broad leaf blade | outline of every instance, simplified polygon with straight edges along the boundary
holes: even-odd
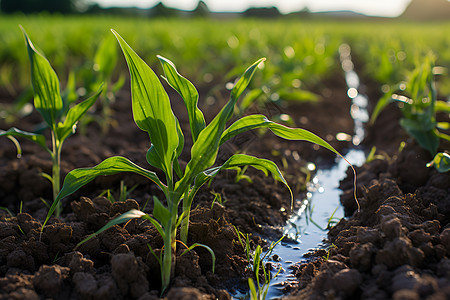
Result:
[[[134,119],[139,128],[149,133],[151,141],[154,149],[147,154],[153,157],[148,162],[156,163],[155,167],[162,169],[169,178],[172,178],[172,163],[175,158],[177,148],[179,144],[179,138],[177,130],[177,124],[175,116],[172,111],[169,98],[158,78],[152,70],[133,50],[123,39],[118,33],[112,30],[118,41],[121,47],[127,62],[129,68],[131,79],[132,105]]]
[[[195,180],[194,186],[193,190],[197,190],[205,183],[210,179],[216,176],[218,172],[223,170],[237,168],[235,167],[249,166],[253,167],[264,172],[267,177],[269,171],[271,173],[273,178],[278,181],[283,183],[288,189],[292,198],[293,197],[292,192],[287,182],[283,176],[281,172],[275,163],[269,160],[265,159],[258,158],[253,156],[242,154],[235,154],[228,159],[223,165],[206,170],[198,175]]]
[[[170,85],[181,95],[187,108],[191,131],[194,143],[196,141],[199,134],[206,126],[205,120],[202,112],[198,107],[198,100],[199,96],[197,91],[193,84],[188,80],[178,73],[174,64],[169,60],[163,57],[158,55],[158,59],[159,59],[162,66],[165,74],[165,78]]]
[[[23,27],[20,27],[24,35],[31,65],[31,79],[34,92],[34,105],[50,128],[55,128],[56,124],[56,119],[60,111],[64,107],[60,93],[60,86],[59,81],[55,72],[46,58],[38,52],[32,43]]]
[[[74,127],[78,121],[95,102],[103,90],[103,83],[98,90],[94,95],[73,107],[69,109],[68,113],[64,122],[63,123],[59,123],[56,131],[59,139],[62,140],[66,139],[74,131]]]
[[[343,156],[329,144],[325,141],[316,135],[304,129],[298,128],[292,128],[273,122],[269,120],[263,115],[251,115],[242,118],[238,120],[229,127],[222,135],[220,143],[222,144],[226,141],[241,133],[254,129],[259,128],[268,128],[276,135],[285,139],[292,140],[302,140],[314,143],[326,148],[331,151],[341,156]]]
[[[153,216],[160,222],[163,228],[167,228],[169,223],[171,219],[171,214],[168,208],[166,208],[155,196],[154,201]]]
[[[141,211],[134,209],[131,210],[113,219],[106,224],[100,229],[94,233],[90,235],[77,244],[76,247],[77,248],[92,238],[106,230],[116,225],[117,225],[128,222],[129,221],[136,218],[140,218],[146,215],[146,214]]]
[[[179,183],[177,188],[177,192],[182,193],[193,179],[201,172],[207,168],[211,167],[214,163],[217,155],[221,136],[225,128],[226,123],[231,117],[233,113],[235,105],[239,97],[242,93],[249,83],[258,65],[266,59],[262,58],[250,66],[245,72],[233,89],[228,102],[205,129],[201,131],[191,150],[191,159],[186,167],[186,170],[184,176]]]
[[[434,129],[426,129],[422,122],[411,119],[402,118],[400,121],[401,126],[407,131],[409,135],[413,137],[418,143],[421,147],[429,151],[432,156],[436,155],[439,144],[439,138],[437,129],[433,128]]]
[[[21,137],[26,138],[35,142],[48,151],[49,151],[46,145],[45,138],[43,135],[24,131],[18,129],[14,127],[13,127],[6,131],[0,130],[0,136],[8,136]]]
[[[162,183],[154,172],[146,170],[123,157],[119,156],[115,156],[106,159],[95,167],[87,168],[82,168],[73,170],[66,175],[63,185],[57,197],[50,208],[43,226],[44,227],[56,208],[60,200],[76,191],[99,176],[112,175],[123,172],[132,172],[148,178],[157,184],[162,189],[164,193],[167,193],[166,186]]]

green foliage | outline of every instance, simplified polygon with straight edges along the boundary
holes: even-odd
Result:
[[[44,176],[50,179],[53,187],[53,206],[59,216],[61,207],[56,199],[60,189],[60,158],[62,146],[65,139],[75,132],[77,122],[94,103],[102,90],[101,86],[96,94],[84,101],[70,108],[65,115],[63,108],[63,102],[60,93],[60,87],[58,77],[48,61],[35,47],[29,38],[24,29],[20,26],[24,36],[27,47],[31,68],[31,78],[34,94],[34,106],[41,115],[51,131],[52,145],[51,149],[47,147],[44,135],[36,133],[23,131],[16,128],[11,128],[6,131],[0,130],[0,136],[15,137],[20,137],[28,139],[35,142],[46,150],[51,156],[53,165],[52,170],[52,176],[46,175]],[[16,146],[19,144],[14,140]],[[20,149],[18,146],[18,151],[20,155]],[[63,120],[57,121],[62,118]]]
[[[257,245],[256,249],[252,253],[251,249],[249,235],[241,232],[234,226],[239,242],[246,254],[247,259],[249,266],[253,273],[256,279],[256,286],[252,278],[248,278],[250,300],[262,300],[266,298],[266,297],[271,280],[277,276],[281,270],[281,266],[276,274],[272,277],[271,273],[267,271],[263,264],[266,257],[270,256],[275,246],[283,240],[284,236],[283,236],[277,241],[271,243],[266,253],[262,256],[262,249],[260,245]],[[260,268],[262,267],[264,279],[264,283],[260,286]]]
[[[450,155],[447,153],[441,152],[436,154],[432,161],[427,164],[427,167],[434,166],[437,170],[439,172],[444,173],[450,171]]]
[[[439,145],[440,138],[450,140],[450,136],[438,131],[438,128],[444,128],[448,127],[448,123],[444,122],[437,124],[435,115],[437,111],[449,112],[449,106],[447,102],[437,100],[437,93],[433,73],[435,62],[435,57],[430,53],[425,59],[423,63],[418,65],[409,75],[406,83],[401,83],[397,85],[398,89],[403,93],[407,94],[407,96],[395,94],[395,90],[386,93],[378,103],[371,118],[372,123],[374,122],[381,110],[387,106],[390,102],[395,101],[399,102],[402,111],[403,117],[400,121],[401,126],[416,140],[421,147],[427,150],[432,156],[436,155]]]
[[[157,228],[164,241],[164,251],[160,258],[162,281],[162,291],[166,290],[170,282],[172,266],[175,262],[173,257],[176,252],[176,230],[181,226],[180,238],[183,243],[187,242],[190,210],[195,195],[201,186],[214,177],[219,171],[239,167],[252,166],[268,175],[269,171],[274,178],[286,185],[292,195],[290,188],[277,166],[272,161],[241,154],[232,155],[223,165],[214,167],[220,145],[240,133],[257,128],[268,128],[278,136],[291,140],[304,140],[319,144],[338,154],[336,150],[319,137],[303,129],[289,128],[271,121],[262,115],[247,116],[237,121],[226,129],[226,124],[232,116],[238,99],[249,84],[257,67],[265,59],[259,59],[246,70],[231,90],[230,98],[228,102],[207,126],[205,123],[203,114],[197,107],[198,93],[192,84],[178,73],[174,64],[167,59],[159,56],[168,83],[182,96],[188,112],[191,134],[195,137],[191,152],[191,158],[184,171],[177,162],[184,145],[184,136],[177,119],[172,111],[169,98],[158,78],[152,70],[134,51],[119,34],[113,31],[121,47],[130,71],[133,115],[135,122],[140,129],[148,133],[151,140],[151,146],[147,152],[146,157],[149,164],[163,171],[165,175],[165,182],[161,181],[155,172],[145,170],[123,157],[108,158],[95,167],[72,170],[66,177],[60,193],[49,211],[43,226],[47,223],[57,204],[64,197],[74,192],[98,176],[115,174],[121,172],[132,172],[145,176],[157,184],[165,194],[165,204],[154,197],[153,218],[135,212],[119,217],[121,222],[134,217],[146,218]],[[178,210],[182,204],[182,212],[179,216]],[[112,220],[110,226],[117,224]]]

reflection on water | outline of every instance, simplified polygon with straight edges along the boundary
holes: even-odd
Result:
[[[321,243],[327,236],[327,228],[345,216],[339,200],[342,192],[339,188],[339,183],[346,175],[348,164],[342,159],[338,159],[336,163],[332,168],[319,170],[308,185],[306,198],[298,200],[301,204],[299,210],[293,215],[284,228],[284,234],[289,238],[276,246],[273,253],[279,258],[275,266],[284,268],[277,277],[273,279],[267,295],[267,299],[277,298],[283,295],[282,290],[284,285],[288,282],[296,283],[296,278],[288,268],[292,263],[301,261],[304,254],[315,248],[326,247]],[[344,157],[352,164],[358,166],[362,165],[366,158],[362,149],[357,147],[365,137],[364,124],[370,119],[367,111],[368,97],[359,92],[360,88],[360,81],[351,59],[351,48],[344,43],[339,50],[342,68],[345,73],[345,77],[348,88],[347,95],[352,102],[350,114],[354,121],[354,136],[346,136],[341,133],[336,138],[340,140],[352,141],[354,146]]]

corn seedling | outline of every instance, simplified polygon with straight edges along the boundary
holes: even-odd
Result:
[[[407,83],[400,83],[398,87],[400,91],[404,91],[409,96],[395,94],[395,90],[388,93],[378,102],[371,119],[372,124],[374,122],[381,111],[388,104],[393,101],[399,102],[402,111],[403,117],[400,121],[401,126],[406,130],[408,134],[416,140],[421,147],[425,149],[435,158],[441,138],[450,141],[450,136],[437,130],[440,129],[448,129],[448,122],[436,122],[435,116],[437,112],[450,112],[450,103],[443,101],[438,101],[433,72],[434,68],[434,56],[428,55],[424,63],[420,65],[410,73],[409,80]],[[441,154],[429,165],[434,165],[438,171],[446,171],[445,165],[449,163],[448,159],[445,154]]]
[[[157,229],[164,241],[164,250],[160,261],[161,265],[162,293],[169,286],[175,263],[176,243],[175,237],[179,225],[181,242],[187,244],[189,219],[192,202],[200,187],[213,178],[219,171],[244,166],[251,166],[262,171],[268,176],[269,171],[275,179],[285,184],[292,196],[292,192],[276,164],[269,160],[242,154],[232,155],[223,165],[214,167],[219,148],[223,143],[241,133],[254,129],[267,128],[278,136],[290,140],[304,140],[318,144],[340,155],[333,147],[314,134],[303,129],[287,127],[268,120],[264,115],[250,115],[237,120],[226,129],[226,123],[232,117],[237,100],[248,85],[257,67],[265,58],[259,59],[248,68],[234,86],[228,102],[207,126],[202,112],[197,106],[199,95],[193,84],[178,73],[174,64],[166,58],[158,56],[165,74],[164,78],[183,98],[188,114],[191,134],[194,142],[191,151],[191,158],[184,170],[180,167],[178,160],[184,145],[184,136],[178,121],[172,110],[169,98],[158,78],[152,70],[134,51],[117,32],[113,31],[121,47],[130,71],[133,115],[135,122],[140,129],[148,133],[152,143],[146,154],[147,163],[159,169],[165,174],[165,182],[159,179],[155,172],[147,170],[120,156],[109,157],[95,167],[72,170],[66,177],[62,188],[56,200],[49,211],[42,228],[44,227],[61,199],[71,194],[100,175],[112,175],[121,172],[133,172],[146,177],[158,185],[165,195],[166,205],[154,198],[153,217],[137,210],[132,210],[116,218],[99,230],[96,234],[114,225],[122,223],[134,218],[143,218],[149,220]],[[182,210],[180,215],[178,211],[181,204]]]
[[[63,102],[60,93],[60,86],[58,78],[47,59],[37,51],[24,29],[21,26],[25,39],[31,65],[31,78],[34,94],[34,106],[43,118],[46,124],[51,131],[52,144],[51,149],[46,145],[45,136],[38,133],[22,131],[14,127],[6,131],[0,130],[0,136],[17,137],[25,138],[34,141],[43,148],[50,154],[52,161],[52,174],[42,174],[52,183],[53,195],[53,200],[55,204],[56,213],[59,217],[62,208],[58,201],[55,201],[60,190],[60,166],[62,145],[66,138],[67,138],[75,132],[77,122],[83,115],[94,103],[102,90],[102,86],[93,96],[69,109],[65,115],[63,111]],[[22,153],[19,145],[18,150],[18,154]],[[58,119],[64,119],[59,122]]]

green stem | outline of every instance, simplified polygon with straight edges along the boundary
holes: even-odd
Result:
[[[53,196],[53,200],[54,202],[56,198],[60,191],[60,168],[61,156],[62,142],[57,139],[55,134],[52,130],[52,164],[53,162],[52,169],[52,182]],[[61,213],[61,203],[59,202],[56,208],[56,216],[59,217]]]
[[[164,241],[164,249],[162,263],[160,267],[161,269],[161,285],[162,283],[161,296],[166,291],[170,284],[173,275],[175,270],[176,254],[176,226],[175,228],[176,221],[176,217],[172,218],[168,225],[168,228],[166,228],[166,233]]]
[[[180,234],[180,238],[183,243],[187,244],[188,232],[189,226],[190,212],[192,201],[191,202],[192,198],[186,193],[184,198],[183,199],[183,210],[182,210],[185,214],[183,217],[181,224]]]

